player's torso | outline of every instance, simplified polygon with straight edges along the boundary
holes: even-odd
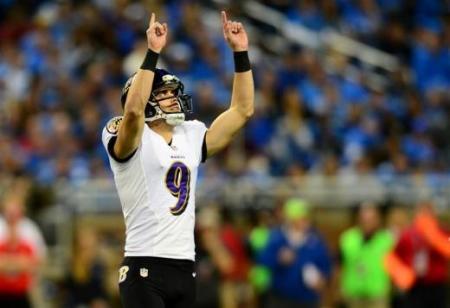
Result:
[[[188,207],[193,198],[197,169],[199,164],[196,157],[195,150],[190,144],[188,134],[180,127],[176,127],[171,141],[170,146],[163,137],[149,128],[144,129],[142,144],[142,155],[141,159],[146,178],[148,182],[151,202],[151,207],[161,215],[170,217],[174,216],[178,216],[186,212],[193,212],[195,209]]]
[[[175,127],[170,145],[158,134],[146,126],[143,133],[141,144],[131,165],[125,173],[115,172],[116,183],[121,201],[127,229],[126,248],[125,256],[153,256],[182,259],[194,259],[194,244],[193,233],[195,221],[195,188],[199,161],[198,150],[194,145],[193,135],[189,134],[189,130],[183,126]]]

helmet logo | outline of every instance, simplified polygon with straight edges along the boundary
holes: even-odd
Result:
[[[178,81],[178,78],[176,76],[167,74],[167,75],[162,76],[162,80],[163,82]]]

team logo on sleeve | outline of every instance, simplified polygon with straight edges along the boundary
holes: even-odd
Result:
[[[107,125],[106,126],[106,130],[111,134],[117,134],[118,131],[120,127],[121,121],[122,123],[123,117],[121,116],[117,116],[108,121]]]

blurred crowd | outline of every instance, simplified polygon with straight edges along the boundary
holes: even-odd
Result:
[[[342,220],[334,212],[327,223],[322,212],[312,208],[304,199],[290,198],[269,209],[255,213],[233,213],[223,208],[208,207],[200,212],[198,225],[199,247],[198,267],[199,275],[198,307],[261,307],[265,308],[292,307],[312,308],[318,307],[377,308],[438,307],[447,308],[450,302],[447,297],[450,251],[448,240],[449,233],[439,223],[432,203],[427,201],[419,202],[411,213],[406,207],[387,207],[370,202],[364,202],[356,206],[350,216]],[[211,277],[213,272],[220,278],[215,284]]]
[[[403,185],[399,178],[404,175],[420,175],[425,179],[416,183],[417,187],[450,185],[445,181],[450,169],[450,2],[446,0],[265,0],[259,2],[281,13],[292,23],[316,31],[332,28],[345,35],[395,56],[400,64],[395,70],[381,72],[389,82],[383,87],[374,87],[365,74],[364,63],[339,53],[329,52],[327,60],[334,63],[332,71],[324,63],[324,50],[312,50],[285,40],[281,46],[270,40],[276,32],[271,26],[245,16],[244,1],[169,1],[94,0],[90,1],[0,0],[0,196],[3,213],[0,223],[0,306],[27,307],[29,291],[38,285],[39,269],[44,266],[46,251],[39,229],[26,217],[25,204],[48,203],[48,192],[42,197],[34,186],[53,188],[60,181],[77,186],[91,179],[111,177],[107,156],[100,141],[101,129],[110,118],[121,114],[120,95],[123,84],[140,65],[146,51],[145,34],[150,10],[169,25],[170,40],[158,63],[181,78],[187,92],[193,96],[195,117],[209,125],[229,104],[233,67],[232,56],[221,35],[219,9],[226,5],[230,15],[248,24],[256,89],[256,112],[243,133],[227,151],[203,166],[199,179],[209,178],[205,186],[235,177],[246,177],[260,181],[271,176],[292,177],[291,188],[317,204],[323,204],[327,194],[359,185],[355,193],[367,198],[371,184],[358,177],[347,183],[334,181],[336,175],[372,175],[385,184]],[[345,304],[348,308],[393,307],[445,307],[445,289],[449,251],[443,240],[446,232],[440,228],[428,203],[421,203],[411,221],[403,209],[392,210],[384,223],[378,205],[361,204],[353,228],[344,223],[334,234],[321,235],[336,223],[315,226],[315,215],[305,200],[295,199],[266,210],[249,213],[228,213],[213,207],[199,213],[198,240],[198,307],[315,307],[320,302],[338,307]],[[110,307],[116,275],[108,285],[108,270],[117,264],[101,249],[103,240],[96,230],[80,228],[75,231],[72,258],[57,286],[58,296],[50,289],[43,292],[66,307]],[[315,195],[309,187],[324,181],[326,189]],[[311,175],[312,183],[303,182],[302,175]]]
[[[264,35],[274,30],[250,18],[251,56],[256,82],[256,114],[248,126],[239,146],[233,147],[216,161],[205,166],[220,176],[234,175],[283,176],[298,172],[312,174],[326,172],[327,164],[335,164],[338,172],[367,172],[384,178],[416,172],[428,175],[449,174],[449,150],[448,133],[450,65],[449,56],[450,30],[448,1],[432,0],[402,1],[362,0],[311,1],[265,0],[266,5],[283,13],[291,22],[316,31],[330,27],[344,34],[396,56],[402,64],[393,72],[384,72],[389,82],[384,89],[371,88],[362,68],[364,64],[341,54],[331,55],[336,67],[333,71],[325,70],[320,53],[286,41],[276,54]],[[27,174],[43,185],[66,179],[75,184],[91,178],[108,176],[106,155],[99,142],[101,129],[109,118],[121,114],[119,98],[124,81],[139,67],[146,49],[144,37],[149,9],[169,23],[171,40],[162,54],[160,64],[179,76],[194,99],[195,117],[209,124],[228,105],[233,69],[231,53],[226,47],[221,33],[217,6],[211,1],[62,1],[11,1],[0,1],[0,106],[1,110],[0,157],[1,175]],[[230,1],[230,14],[244,19],[243,3]],[[226,162],[218,167],[217,161]]]
[[[212,203],[199,209],[196,228],[196,266],[197,308],[276,308],[280,307],[323,308],[448,308],[450,303],[449,292],[450,229],[449,220],[440,219],[432,202],[425,200],[410,207],[363,202],[347,209],[314,207],[305,199],[294,197],[279,201],[264,209],[241,208],[234,210],[219,203]],[[124,233],[120,223],[101,223],[106,214],[99,214],[90,221],[79,217],[71,217],[71,224],[66,224],[63,231],[73,235],[65,250],[69,252],[67,259],[63,250],[49,252],[41,230],[26,210],[27,199],[31,197],[30,180],[19,178],[9,184],[7,193],[0,196],[0,306],[7,308],[51,308],[55,307],[76,308],[111,308],[120,307],[117,282],[123,247]]]

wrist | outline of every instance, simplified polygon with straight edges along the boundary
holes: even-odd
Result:
[[[247,50],[244,50],[240,51],[234,51],[233,54],[234,59],[235,71],[236,73],[245,72],[251,70],[250,60],[249,59],[248,52]]]
[[[232,51],[235,52],[239,52],[248,51],[248,48],[240,47],[236,47],[232,48]]]
[[[157,62],[159,55],[159,53],[152,50],[153,49],[148,49],[142,65],[139,67],[144,70],[149,70],[155,72]]]
[[[159,54],[161,52],[162,48],[156,48],[149,46],[148,45],[148,50],[150,50],[154,52]]]

